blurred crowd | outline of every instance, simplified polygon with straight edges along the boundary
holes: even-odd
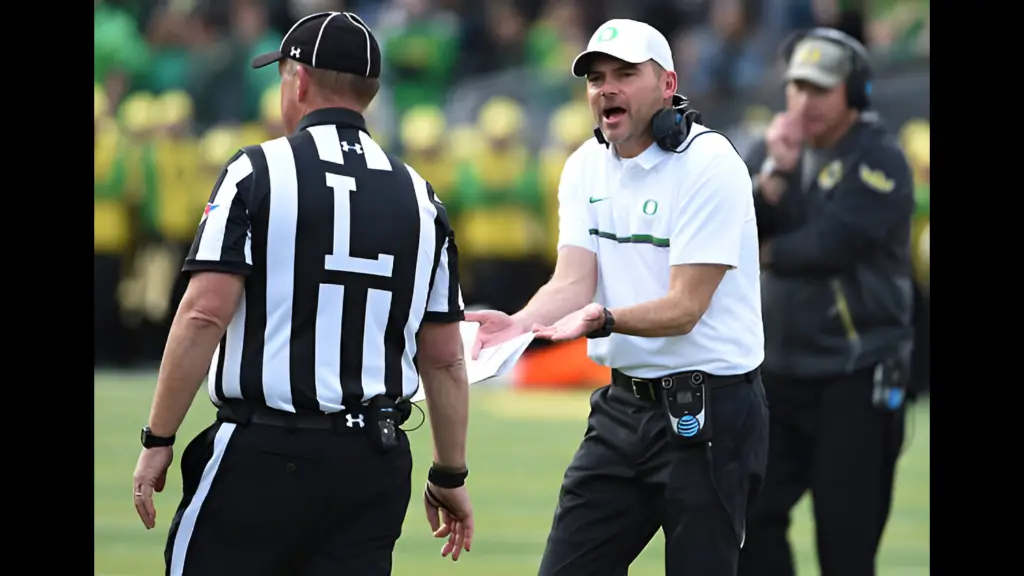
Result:
[[[281,135],[277,68],[251,69],[251,56],[277,48],[285,32],[299,18],[320,10],[354,10],[371,26],[380,41],[384,58],[383,89],[367,113],[370,132],[385,148],[398,154],[430,181],[450,210],[460,241],[466,302],[514,312],[549,277],[553,263],[557,224],[556,188],[564,159],[592,134],[593,120],[583,97],[585,85],[569,73],[569,65],[599,23],[614,16],[648,21],[672,39],[682,91],[704,112],[707,123],[730,134],[739,147],[762,131],[781,95],[777,54],[780,41],[793,30],[821,24],[840,28],[865,42],[884,66],[922,68],[927,91],[928,0],[337,0],[95,0],[95,152],[96,360],[101,364],[156,360],[183,284],[177,272],[221,167],[236,149]],[[920,73],[914,85],[892,84],[889,100],[917,174],[922,214],[919,237],[927,238],[928,151],[927,92],[920,94]],[[927,283],[927,265],[919,265],[920,277]]]

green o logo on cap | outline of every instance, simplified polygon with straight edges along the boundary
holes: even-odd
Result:
[[[601,30],[596,38],[596,42],[603,42],[612,40],[616,38],[618,34],[618,30],[614,27],[610,26]]]
[[[653,215],[657,212],[658,208],[658,202],[652,199],[648,199],[643,203],[642,208],[643,213],[647,215]]]

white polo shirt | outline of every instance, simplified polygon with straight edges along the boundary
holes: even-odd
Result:
[[[596,362],[639,378],[651,378],[686,370],[701,370],[714,375],[744,374],[763,363],[764,347],[759,276],[759,251],[751,181],[746,165],[725,137],[695,123],[679,155],[667,152],[654,145],[633,159],[622,159],[611,149],[591,138],[569,157],[563,169],[559,191],[559,246],[580,246],[598,255],[598,281],[595,301],[609,308],[628,306],[663,298],[669,290],[671,265],[708,263],[730,266],[698,325],[687,335],[653,338],[614,334],[607,338],[588,340],[588,356]]]

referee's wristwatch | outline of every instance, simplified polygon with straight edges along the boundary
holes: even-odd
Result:
[[[141,435],[141,440],[142,446],[146,449],[157,447],[168,447],[173,446],[175,439],[175,435],[168,437],[155,436],[148,425],[142,428]]]
[[[598,338],[604,338],[610,336],[614,327],[615,323],[614,317],[607,308],[603,308],[604,323],[601,327],[592,331],[585,336],[589,339]]]

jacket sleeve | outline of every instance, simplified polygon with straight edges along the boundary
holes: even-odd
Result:
[[[759,241],[763,241],[775,235],[777,227],[777,219],[775,207],[767,203],[759,193],[758,178],[762,165],[767,158],[767,149],[765,140],[762,138],[753,144],[744,160],[753,183],[754,205],[757,224]]]
[[[774,238],[770,248],[769,269],[781,276],[830,276],[847,269],[864,255],[886,243],[892,233],[901,226],[908,226],[914,210],[913,182],[909,166],[902,152],[894,143],[873,144],[873,148],[866,152],[859,164],[846,168],[855,172],[845,178],[833,201],[821,216],[795,231]]]

